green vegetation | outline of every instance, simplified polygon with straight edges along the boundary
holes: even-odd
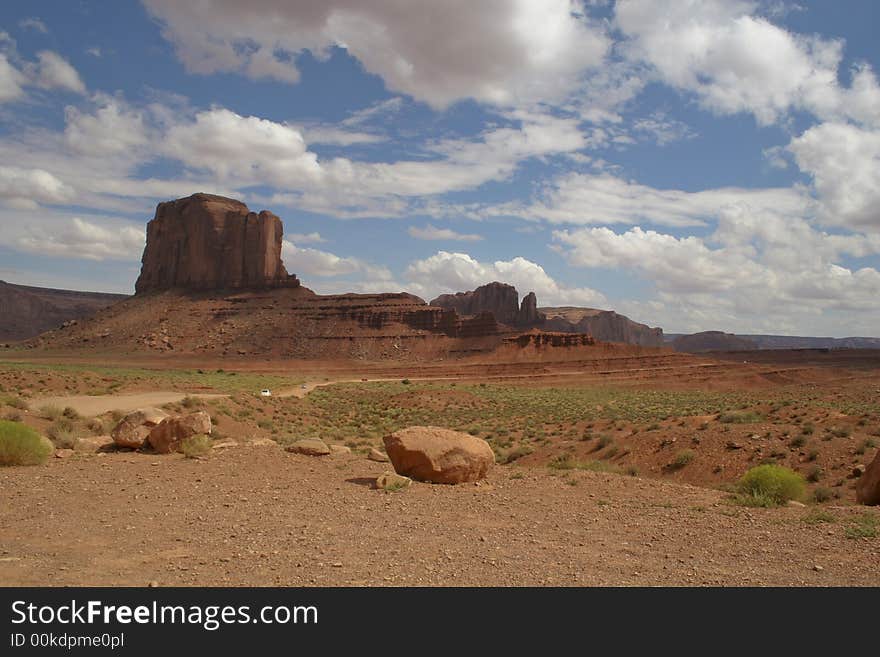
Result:
[[[696,456],[696,453],[690,449],[685,449],[678,452],[673,460],[668,467],[673,470],[679,470],[691,463]]]
[[[759,414],[751,411],[733,411],[722,413],[718,418],[720,422],[727,424],[744,424],[757,423],[763,421],[764,418]]]
[[[829,512],[819,509],[814,509],[801,519],[804,523],[812,525],[823,523],[832,523],[836,522],[836,518]]]
[[[199,434],[187,438],[182,441],[180,445],[180,451],[188,458],[200,458],[210,453],[212,446],[212,441],[210,437],[203,434]]]
[[[71,420],[64,417],[59,417],[45,432],[56,448],[65,449],[71,449],[75,448],[79,435],[75,423]]]
[[[745,506],[771,507],[783,504],[790,500],[797,500],[803,497],[805,490],[805,482],[802,476],[786,467],[770,464],[763,464],[750,469],[738,482],[738,494],[736,501]]]
[[[41,438],[36,431],[20,423],[0,420],[0,465],[6,466],[13,465],[36,465],[44,463],[52,452],[52,446]]]
[[[846,537],[851,539],[868,538],[876,538],[880,533],[880,521],[874,514],[866,512],[854,519],[845,531]]]

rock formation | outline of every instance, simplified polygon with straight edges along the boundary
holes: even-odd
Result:
[[[664,346],[663,329],[641,324],[613,311],[573,307],[544,307],[539,310],[546,318],[545,322],[539,327],[543,330],[571,333],[587,333],[598,340],[608,342],[617,342],[642,346],[655,347]]]
[[[0,341],[10,341],[27,339],[48,330],[57,328],[67,322],[83,319],[116,302],[128,298],[124,295],[71,291],[18,285],[0,281]]]
[[[756,342],[736,335],[719,331],[706,331],[693,334],[679,336],[673,341],[672,345],[675,350],[680,352],[697,353],[711,351],[744,351],[755,350],[759,348]]]
[[[251,212],[246,205],[236,200],[200,193],[189,197],[161,203],[157,207],[155,217],[148,223],[146,245],[142,260],[142,270],[135,287],[137,294],[169,289],[208,290],[256,289],[299,286],[298,278],[288,274],[281,260],[283,226],[280,219],[269,211]]]
[[[543,319],[537,309],[537,301],[534,292],[527,294],[520,306],[518,291],[511,285],[498,282],[493,282],[479,287],[472,291],[441,295],[430,302],[430,305],[450,309],[463,316],[474,316],[484,313],[491,313],[497,322],[513,327],[520,327],[539,323]]]
[[[878,450],[873,460],[861,475],[856,485],[856,492],[857,500],[860,504],[869,505],[880,505],[880,450]]]

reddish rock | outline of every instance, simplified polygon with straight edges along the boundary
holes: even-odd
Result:
[[[155,408],[145,408],[131,412],[122,419],[111,432],[111,437],[117,446],[130,449],[137,449],[141,448],[152,430],[169,415],[163,411]]]
[[[167,417],[150,431],[147,441],[158,453],[170,453],[179,450],[180,443],[187,438],[195,435],[212,433],[212,426],[210,416],[204,410],[186,415]]]
[[[397,473],[417,480],[435,483],[453,484],[476,481],[484,478],[494,463],[494,453],[486,441],[468,434],[437,427],[420,427],[416,426],[394,432],[383,439],[389,457]]]
[[[856,494],[857,500],[860,504],[869,505],[880,505],[880,450],[878,450],[872,462],[865,468],[864,472],[859,478],[856,484]]]
[[[214,195],[199,193],[189,197],[161,203],[157,207],[155,217],[148,223],[146,245],[142,260],[142,270],[136,284],[137,293],[177,288],[195,290],[230,289],[251,289],[300,286],[298,279],[288,274],[281,260],[283,226],[280,219],[269,211],[251,212],[246,205],[236,200]]]
[[[582,333],[591,335],[597,340],[605,342],[614,342],[654,347],[664,347],[663,329],[656,327],[651,327],[634,321],[613,311],[567,306],[562,307],[544,307],[539,310],[546,318],[541,326],[542,330],[559,332]]]

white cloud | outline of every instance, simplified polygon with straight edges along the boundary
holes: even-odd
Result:
[[[792,140],[788,147],[800,169],[812,176],[822,207],[822,221],[829,225],[840,225],[858,229],[880,231],[880,131],[872,131],[841,123],[823,123],[806,130],[801,136]]]
[[[86,87],[75,68],[55,51],[40,51],[37,55],[37,63],[31,66],[35,84],[43,89],[61,89],[83,95],[86,91]]]
[[[146,7],[165,24],[164,32],[189,70],[200,73],[234,71],[255,77],[270,77],[293,83],[297,78],[293,60],[305,49],[322,58],[333,45],[344,48],[370,72],[380,76],[388,88],[441,108],[464,98],[501,105],[566,96],[584,70],[601,64],[611,42],[602,29],[589,21],[581,12],[580,3],[569,0],[547,0],[537,3],[526,0],[455,1],[440,3],[429,1],[400,3],[396,0],[334,0],[320,4],[305,0],[254,0],[246,5],[234,0],[209,0],[198,3],[181,3],[174,0],[145,0]]]
[[[60,203],[71,200],[73,196],[73,191],[69,186],[47,171],[40,169],[29,169],[14,167],[0,166],[0,197],[6,204],[21,208],[35,208],[38,203]]]
[[[0,102],[7,102],[21,98],[24,94],[23,86],[26,80],[25,76],[16,68],[11,63],[5,54],[0,53]]]
[[[480,241],[484,238],[477,234],[463,234],[447,228],[439,228],[427,223],[427,225],[423,227],[410,226],[407,231],[410,236],[416,239],[423,240],[471,241]]]
[[[311,248],[302,248],[285,239],[282,250],[282,257],[288,271],[294,272],[302,278],[306,279],[310,276],[319,277],[332,277],[357,273],[369,280],[380,280],[389,281],[393,279],[391,273],[386,267],[374,265],[358,258],[350,257],[341,257],[329,252]]]
[[[49,31],[47,27],[43,21],[36,17],[29,17],[19,21],[18,26],[24,30],[32,30],[46,35]]]
[[[500,260],[489,263],[479,262],[468,254],[439,251],[430,257],[410,263],[404,274],[408,290],[428,300],[442,294],[469,290],[494,281],[504,282],[515,286],[522,296],[534,290],[540,305],[571,305],[600,306],[606,303],[605,297],[598,291],[585,287],[571,287],[558,283],[539,265],[522,257],[516,257],[507,261]]]
[[[87,54],[96,58],[101,58],[103,53],[100,47],[95,46],[87,48],[85,51]]]
[[[68,106],[65,110],[66,125],[64,133],[66,144],[75,151],[82,154],[99,156],[123,153],[146,144],[148,140],[147,131],[142,113],[131,109],[120,100],[110,96],[98,95],[95,99],[98,106],[93,114],[86,113],[72,106]]]
[[[685,3],[674,0],[619,0],[616,5],[616,23],[629,40],[624,46],[629,58],[650,63],[662,81],[676,88],[695,93],[703,106],[720,114],[751,112],[761,124],[774,123],[793,109],[805,109],[822,118],[845,116],[874,121],[880,119],[880,106],[869,104],[880,92],[872,72],[864,68],[851,89],[840,88],[837,78],[837,70],[842,58],[842,41],[792,33],[756,14],[758,4],[736,0],[697,0]]]
[[[36,254],[97,261],[110,260],[130,261],[139,258],[143,250],[145,238],[144,227],[130,222],[95,216],[85,218],[68,213],[43,210],[38,214],[8,210],[0,213],[0,221],[4,226],[0,240],[0,244],[26,252]]]
[[[312,232],[307,234],[297,233],[286,233],[287,240],[295,244],[323,243],[327,241],[317,232]]]
[[[575,173],[568,173],[548,183],[536,199],[529,204],[504,204],[483,210],[484,214],[512,215],[530,219],[538,219],[558,224],[583,224],[587,225],[651,223],[668,226],[699,226],[716,217],[726,208],[743,205],[759,210],[770,209],[789,215],[805,215],[810,209],[810,198],[797,188],[746,189],[742,188],[718,188],[695,192],[671,189],[657,189],[605,173],[596,175]]]

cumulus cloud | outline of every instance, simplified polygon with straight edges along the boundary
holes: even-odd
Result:
[[[504,282],[515,286],[522,296],[533,290],[542,305],[571,305],[600,306],[606,303],[606,299],[600,292],[586,287],[572,287],[557,282],[538,264],[522,257],[516,257],[508,261],[500,260],[489,263],[480,262],[467,254],[439,251],[430,257],[410,263],[404,274],[408,289],[428,300],[440,294],[469,290],[494,281]]]
[[[705,108],[721,114],[751,112],[762,125],[771,124],[793,109],[805,109],[820,117],[855,116],[861,120],[880,117],[880,108],[869,106],[868,98],[876,98],[877,84],[872,72],[864,68],[851,89],[840,88],[837,75],[842,56],[843,41],[792,33],[757,14],[757,3],[734,0],[701,0],[685,3],[669,0],[646,2],[642,0],[619,0],[616,5],[616,24],[628,38],[624,50],[630,58],[649,63],[662,81],[678,89],[694,93]]]
[[[289,240],[285,240],[283,244],[282,255],[286,268],[300,276],[331,277],[357,273],[370,280],[379,280],[390,281],[392,277],[391,273],[386,267],[374,265],[358,258],[352,257],[342,257],[332,253],[312,248],[305,248],[299,247]]]
[[[237,71],[255,78],[270,77],[288,82],[297,81],[295,59],[305,49],[323,58],[331,47],[341,47],[361,62],[367,71],[380,76],[390,90],[406,94],[440,108],[466,98],[499,105],[510,105],[523,99],[536,100],[566,96],[582,72],[601,63],[611,43],[603,29],[585,17],[581,4],[572,0],[547,0],[538,4],[527,0],[504,0],[400,3],[396,0],[335,0],[318,4],[309,0],[255,0],[245,5],[235,0],[212,0],[196,3],[182,3],[171,0],[144,0],[147,7],[164,25],[164,35],[173,43],[182,62],[193,72]]]
[[[17,212],[13,210],[0,213],[0,221],[4,224],[0,244],[30,253],[96,261],[112,260],[129,261],[139,258],[143,250],[145,238],[144,228],[125,221],[96,216],[85,218],[67,213],[42,211],[37,218],[29,213]]]
[[[21,98],[24,94],[23,86],[26,81],[25,76],[11,63],[5,54],[0,53],[0,102],[7,102]]]
[[[117,98],[98,94],[95,99],[98,105],[94,113],[86,113],[75,107],[69,105],[65,110],[66,127],[64,133],[66,144],[76,152],[88,155],[101,156],[122,153],[145,145],[148,140],[147,130],[142,113],[131,108]]]
[[[59,54],[52,51],[42,51],[37,54],[37,63],[32,66],[35,83],[40,87],[46,89],[60,89],[79,94],[85,94],[86,88],[75,68]]]
[[[799,168],[811,176],[822,205],[822,219],[825,224],[848,226],[856,229],[880,231],[880,131],[867,130],[850,124],[836,123],[822,123],[807,130],[800,136],[792,140],[788,148],[792,153]]]
[[[43,34],[47,34],[49,31],[44,22],[37,17],[29,17],[19,21],[18,26],[24,30],[31,30]]]
[[[73,189],[47,171],[40,169],[29,169],[17,167],[0,166],[0,197],[6,204],[21,208],[35,208],[40,203],[60,203],[71,200],[73,196]]]
[[[287,239],[291,242],[295,244],[323,243],[327,241],[317,231],[305,234],[299,233],[286,233]]]
[[[439,228],[430,224],[423,227],[410,226],[407,231],[410,236],[416,239],[422,240],[471,241],[480,241],[484,238],[477,234],[463,234],[447,228]]]

